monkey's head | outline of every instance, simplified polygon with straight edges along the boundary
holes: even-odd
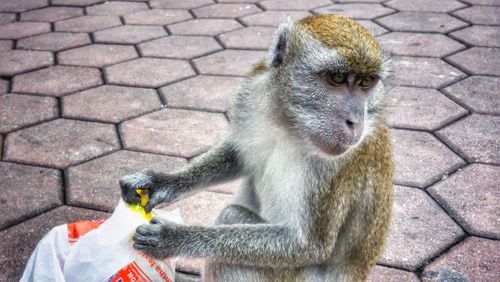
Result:
[[[297,23],[289,22],[283,23],[278,29],[266,64],[260,67],[270,70],[270,84],[274,89],[272,99],[281,121],[299,138],[316,151],[335,156],[341,155],[361,142],[371,131],[380,113],[383,102],[383,84],[388,72],[388,62],[375,39],[363,26],[349,19],[334,15],[318,15],[305,18]]]

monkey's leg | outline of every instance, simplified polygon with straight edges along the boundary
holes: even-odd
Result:
[[[265,220],[263,219],[257,214],[243,206],[234,204],[226,207],[222,211],[215,221],[215,225],[228,224],[252,224],[265,223]]]

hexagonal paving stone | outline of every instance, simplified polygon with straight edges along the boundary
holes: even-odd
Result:
[[[498,5],[496,6],[500,5],[500,3],[496,0],[463,0],[463,2],[464,2],[476,5],[493,5],[491,6]]]
[[[373,4],[349,3],[347,4],[336,4],[329,6],[316,9],[312,12],[319,14],[335,14],[345,16],[350,18],[359,19],[373,19],[385,15],[392,13],[394,10],[383,6],[379,4]]]
[[[264,8],[271,10],[309,10],[318,7],[326,5],[331,4],[331,2],[326,0],[297,0],[293,1],[281,0],[267,0],[260,3]]]
[[[311,15],[309,12],[303,11],[272,11],[272,10],[241,17],[240,20],[245,24],[251,26],[277,26],[283,22],[289,17],[294,21],[297,21],[301,19]]]
[[[189,9],[209,4],[213,4],[214,2],[210,0],[185,0],[181,1],[175,0],[151,0],[150,3],[151,7],[156,8],[162,8],[183,9]]]
[[[385,3],[388,6],[396,9],[400,11],[413,11],[436,12],[449,12],[455,10],[459,8],[466,7],[466,5],[457,1],[453,0],[441,0],[438,2],[431,0],[421,0],[417,1],[409,0],[392,0]]]
[[[394,31],[403,31],[426,32],[436,32],[445,33],[468,25],[466,23],[444,13],[424,12],[400,12],[376,20],[377,22],[382,24],[385,26],[390,28]]]
[[[164,28],[160,26],[140,26],[126,25],[104,30],[102,30],[94,33],[95,42],[104,43],[136,44],[148,40],[158,38],[164,36],[168,36]]]
[[[18,39],[42,33],[49,32],[50,30],[50,23],[22,22],[15,22],[3,25],[0,25],[0,39]]]
[[[186,20],[192,18],[191,14],[187,11],[183,10],[156,9],[152,10],[148,10],[126,15],[124,17],[125,24],[153,25],[165,25]]]
[[[90,159],[115,150],[119,148],[119,143],[116,131],[113,125],[62,119],[58,119],[49,122],[17,131],[8,135],[5,140],[5,150],[4,159],[24,163],[28,163],[38,165],[44,165],[59,168],[64,168]]]
[[[10,163],[0,162],[0,183],[2,183],[2,190],[5,192],[0,195],[0,201],[4,210],[0,215],[0,230],[4,228],[62,204],[63,202],[62,179],[60,171],[53,169],[22,165]]]
[[[493,75],[500,76],[500,64],[498,64],[500,56],[500,48],[493,48],[473,47],[457,54],[451,56],[446,59],[455,64],[464,69],[464,70],[473,74],[486,75]]]
[[[258,26],[241,29],[226,33],[220,35],[219,38],[225,46],[226,48],[239,49],[263,49],[267,50],[272,40],[275,28],[267,27],[256,27]]]
[[[160,109],[162,106],[156,91],[152,89],[148,89],[127,87],[119,86],[106,85],[80,92],[75,94],[64,97],[62,101],[63,116],[78,119],[87,119],[108,122],[119,122],[125,119],[133,117],[156,109]]]
[[[126,2],[120,1],[114,2],[105,2],[105,3],[85,8],[88,15],[117,16],[127,14],[143,10],[147,10],[148,8],[147,4],[145,3]]]
[[[54,5],[58,5],[75,6],[87,6],[107,1],[105,0],[51,0],[53,6]]]
[[[393,151],[394,151],[395,169],[394,183],[402,185],[408,185],[423,188],[438,180],[443,176],[453,171],[464,164],[464,161],[429,133],[404,130],[391,130]]]
[[[0,95],[0,133],[5,133],[32,124],[58,117],[58,103],[56,99],[49,97],[37,97],[25,95],[13,94]],[[29,109],[29,115],[25,111]]]
[[[193,61],[202,74],[212,74],[231,75],[242,76],[250,72],[252,65],[265,58],[267,52],[261,51],[226,50],[221,52],[196,59]]]
[[[474,6],[454,12],[453,14],[461,18],[471,22],[474,24],[493,25],[500,25],[500,17],[497,16],[500,14],[500,7],[486,6]]]
[[[183,59],[189,59],[207,54],[222,49],[222,48],[213,37],[199,36],[179,36],[175,35],[158,39],[140,44],[139,47],[142,56],[161,57]]]
[[[79,33],[57,32],[51,32],[22,39],[17,41],[16,47],[19,49],[40,50],[49,51],[57,51],[74,47],[85,45],[91,43],[90,36],[86,33]]]
[[[235,18],[255,13],[262,11],[257,6],[253,4],[244,3],[238,4],[240,3],[228,3],[226,4],[215,4],[196,8],[192,10],[194,14],[197,18]]]
[[[374,36],[379,36],[388,32],[388,30],[370,20],[355,20],[362,25]]]
[[[390,126],[402,128],[425,130],[434,130],[445,125],[449,122],[467,114],[467,111],[437,91],[433,89],[406,87],[396,87],[389,92],[386,97],[389,106],[385,115]]]
[[[0,40],[0,52],[3,52],[11,50],[13,46],[13,41],[9,40]]]
[[[465,46],[443,35],[439,34],[411,33],[391,32],[393,33],[386,34],[379,37],[379,40],[383,48],[390,53],[398,55],[419,56],[442,57],[466,48]]]
[[[0,24],[5,24],[10,23],[16,21],[16,15],[13,13],[0,13]]]
[[[4,52],[0,53],[0,75],[8,76],[12,76],[18,73],[24,72],[42,67],[48,66],[54,64],[54,59],[52,53],[48,52],[36,51],[32,51],[10,50],[12,51]]]
[[[396,186],[394,190],[394,196],[393,211],[387,244],[384,252],[379,261],[384,264],[413,271],[457,241],[464,234],[461,228],[424,192],[418,189],[400,186]]]
[[[443,89],[443,92],[471,108],[473,111],[484,114],[500,115],[500,101],[498,93],[498,85],[500,85],[500,78],[494,77],[472,76]]]
[[[118,180],[123,176],[146,169],[150,169],[160,172],[167,173],[180,168],[187,162],[184,159],[158,155],[143,153],[122,150],[68,169],[67,178],[67,187],[68,203],[75,205],[111,211],[116,207],[121,194]]]
[[[222,114],[183,110],[173,109],[165,109],[126,122],[121,125],[121,130],[124,147],[142,151],[188,157],[194,156],[202,152],[207,150],[218,142],[225,132],[228,126],[228,122]]]
[[[2,251],[0,254],[0,270],[5,281],[19,281],[29,257],[37,244],[50,229],[58,225],[83,220],[103,219],[109,217],[109,214],[85,209],[63,206],[44,214],[0,232],[0,236],[5,239],[0,242],[0,248]]]
[[[174,34],[195,35],[208,35],[212,36],[215,35],[240,28],[243,26],[236,21],[232,19],[195,19],[187,21],[174,24],[168,26],[169,30]]]
[[[121,21],[118,17],[106,16],[82,16],[80,17],[74,18],[58,22],[55,23],[55,30],[58,31],[86,32],[92,32],[97,30],[104,29],[112,27],[121,25]]]
[[[500,203],[500,196],[498,183],[500,183],[500,167],[477,164],[471,164],[464,169],[459,171],[443,181],[436,184],[428,189],[431,194],[468,232],[477,235],[500,239],[500,209],[498,209],[498,203]]]
[[[393,57],[392,61],[394,80],[397,85],[414,86],[439,88],[458,80],[466,76],[464,73],[441,60],[437,58],[401,57]]]
[[[25,12],[21,14],[21,21],[31,21],[50,22],[54,22],[83,15],[83,9],[74,7],[49,7],[41,9]]]
[[[500,261],[500,241],[477,238],[478,237],[470,237],[431,263],[430,265],[426,266],[422,275],[422,280],[426,282],[429,281],[498,281],[500,278],[500,267],[498,261]]]
[[[500,116],[489,116],[474,114],[451,125],[437,132],[437,134],[451,146],[465,156],[466,159],[472,162],[483,162],[500,164],[500,139],[498,138],[500,135]]]
[[[3,0],[1,1],[0,2],[0,11],[5,12],[22,12],[26,10],[29,10],[43,7],[48,5],[48,1],[46,0]]]
[[[233,77],[205,76],[196,76],[196,77],[166,86],[160,89],[162,95],[166,101],[169,107],[174,107],[198,109],[224,112],[228,111],[232,98],[236,93],[243,81],[243,78]]]
[[[142,58],[108,67],[105,70],[109,83],[135,86],[152,87],[156,88],[168,83],[184,78],[195,75],[194,71],[186,61],[173,60],[167,59],[145,58]]]
[[[411,282],[418,282],[420,281],[417,276],[413,273],[404,271],[397,269],[376,265],[372,270],[367,278],[367,282],[398,282],[402,281]]]
[[[500,34],[500,26],[472,26],[467,28],[454,32],[449,35],[452,37],[463,41],[469,44],[474,46],[493,47],[500,47],[500,36],[497,35]]]
[[[132,59],[138,57],[138,54],[133,46],[115,45],[94,44],[58,53],[58,63],[64,65],[72,65],[94,67],[101,67]]]
[[[0,94],[3,94],[8,92],[9,88],[9,82],[5,80],[1,79],[0,80]]]
[[[88,88],[102,84],[101,75],[100,71],[94,68],[63,66],[55,66],[20,75],[15,76],[13,80],[12,92],[39,94],[54,96],[59,96]]]

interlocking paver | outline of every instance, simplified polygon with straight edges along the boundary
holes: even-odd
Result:
[[[91,43],[90,36],[86,33],[55,32],[46,33],[21,39],[17,41],[16,48],[21,49],[37,50],[50,51],[57,51],[70,48],[86,45]]]
[[[394,12],[394,10],[383,6],[379,4],[350,3],[344,4],[334,4],[330,6],[320,8],[314,10],[315,13],[320,14],[335,14],[344,16],[356,19],[373,19],[385,15],[389,14]]]
[[[59,170],[16,164],[12,163],[0,162],[0,183],[2,183],[2,188],[3,192],[0,196],[0,201],[4,210],[0,215],[0,230],[5,228],[10,225],[14,224],[45,211],[63,204],[62,181],[62,176]]]
[[[101,67],[132,59],[137,58],[138,54],[133,46],[116,45],[106,44],[93,44],[90,45],[65,51],[58,53],[57,57],[59,64],[66,65],[71,65],[93,67]]]
[[[458,17],[471,22],[474,24],[493,25],[500,25],[500,17],[497,16],[500,14],[500,7],[494,6],[473,6],[471,7],[454,12],[453,14]]]
[[[109,43],[132,44],[136,44],[144,41],[153,39],[165,36],[167,36],[167,33],[163,27],[159,26],[149,26],[129,25],[125,25],[95,32],[94,35],[95,41],[99,43]]]
[[[118,17],[106,16],[92,16],[83,16],[66,20],[60,21],[55,23],[55,30],[58,31],[86,32],[91,32],[112,27],[121,25],[121,21]]]
[[[205,76],[199,76],[160,88],[160,91],[169,107],[176,107],[197,109],[204,110],[219,111],[224,112],[228,110],[232,99],[244,79],[237,77]]]
[[[461,228],[444,212],[440,208],[425,192],[417,189],[401,186],[396,186],[394,190],[394,196],[393,211],[387,244],[384,252],[380,259],[383,264],[413,271],[457,241],[464,234]]]
[[[218,142],[227,129],[227,121],[223,114],[200,112],[196,111],[172,109],[165,109],[126,122],[121,125],[121,130],[123,143],[126,148],[154,153],[159,153],[187,157],[191,157],[207,150]]]
[[[500,1],[499,3],[498,0],[463,0],[463,2],[464,2],[476,5],[500,5]]]
[[[436,181],[464,164],[464,161],[456,155],[442,143],[429,133],[404,130],[391,130],[392,142],[394,154],[394,158],[396,165],[394,181],[397,184],[414,186],[423,188]]]
[[[395,32],[383,35],[378,38],[383,48],[390,53],[397,55],[406,55],[434,57],[442,57],[463,49],[465,49],[465,46],[453,40],[446,36],[438,34],[412,33]]]
[[[72,207],[65,206],[58,208],[3,231],[0,232],[0,236],[5,239],[0,242],[0,248],[2,251],[0,254],[0,270],[5,281],[19,281],[26,263],[28,259],[39,240],[52,228],[58,225],[81,220],[103,219],[109,216],[107,213]]]
[[[53,0],[51,1],[53,5],[57,5],[76,6],[87,6],[107,1],[105,0]]]
[[[466,50],[451,56],[446,59],[462,68],[466,71],[478,75],[493,75],[500,76],[500,64],[488,62],[498,62],[498,58],[500,57],[500,48],[493,48],[475,47]]]
[[[411,282],[418,282],[420,281],[417,276],[413,273],[397,269],[376,265],[372,270],[367,279],[368,282],[398,282],[402,281]]]
[[[467,111],[446,97],[435,89],[407,87],[396,87],[386,94],[386,99],[389,107],[386,113],[386,117],[389,125],[396,127],[412,129],[427,130],[433,130],[437,129],[467,113]]]
[[[500,259],[500,241],[496,240],[491,240],[474,237],[470,237],[465,240],[437,259],[425,268],[422,274],[422,280],[426,282],[431,281],[498,281],[500,278],[500,266],[498,262]]]
[[[473,111],[484,114],[500,115],[500,100],[498,94],[498,85],[500,85],[500,78],[496,77],[476,76],[472,76],[443,89],[443,92],[471,108]]]
[[[119,145],[117,133],[113,125],[72,120],[62,119],[59,119],[24,129],[8,134],[5,141],[4,159],[17,162],[61,168],[65,168],[118,149]]]
[[[102,84],[101,75],[100,70],[93,68],[65,66],[55,66],[15,76],[13,80],[12,92],[26,93],[46,95],[55,96],[59,96],[88,88]]]
[[[262,11],[257,6],[253,4],[243,3],[227,3],[225,4],[215,4],[201,7],[193,9],[193,14],[198,18],[232,18],[239,17],[259,12]]]
[[[58,116],[58,103],[56,99],[49,97],[39,97],[15,94],[0,95],[0,133],[5,133],[32,124],[55,118]],[[25,114],[28,109],[29,114]]]
[[[437,133],[446,143],[464,155],[470,162],[480,162],[500,164],[500,139],[498,138],[500,135],[500,116],[490,116],[474,114],[440,130]]]
[[[25,12],[21,14],[21,21],[50,22],[54,22],[83,15],[83,9],[75,7],[48,7],[42,9]]]
[[[28,22],[14,22],[4,25],[0,25],[0,39],[17,39],[43,33],[50,31],[50,23]]]
[[[153,25],[165,25],[186,20],[192,18],[191,14],[187,11],[183,10],[163,9],[156,9],[152,10],[148,10],[126,15],[124,17],[125,24]]]
[[[40,51],[32,51],[13,50],[9,51],[0,53],[0,75],[8,76],[12,76],[18,73],[24,72],[35,69],[51,65],[54,63],[54,59],[52,53],[48,52]]]
[[[156,8],[162,8],[183,9],[188,9],[215,3],[211,0],[185,0],[181,1],[175,0],[151,0],[150,3],[151,7]]]
[[[151,154],[122,150],[68,169],[67,177],[68,185],[67,194],[69,204],[85,207],[89,207],[108,211],[112,211],[116,206],[121,194],[118,181],[122,176],[146,169],[150,169],[156,171],[166,173],[170,172],[183,166],[187,162],[183,159]]]
[[[3,52],[11,50],[13,46],[13,41],[11,40],[0,40],[0,52]]]
[[[39,8],[43,7],[48,5],[48,0],[4,0],[0,1],[0,11],[5,12],[22,12],[28,10]]]
[[[395,83],[400,85],[409,86],[440,88],[444,86],[460,79],[466,76],[464,73],[443,61],[437,58],[411,57],[395,57],[392,58],[392,62],[394,78]]]
[[[437,12],[448,12],[467,6],[460,2],[453,0],[442,0],[438,1],[430,0],[421,0],[417,1],[409,0],[392,0],[385,3],[385,5],[391,7],[400,11],[414,11]]]
[[[191,20],[174,24],[168,26],[169,30],[174,34],[195,35],[208,35],[213,36],[225,32],[237,29],[243,26],[233,19],[194,19]]]
[[[258,26],[277,26],[288,18],[293,19],[291,20],[296,21],[311,15],[308,11],[284,11],[286,10],[279,11],[270,10],[250,15],[239,18],[245,24],[251,26],[255,25]]]
[[[105,85],[99,87],[87,90],[63,97],[62,103],[63,115],[64,117],[80,119],[87,119],[108,122],[119,122],[125,119],[133,117],[156,109],[160,109],[162,106],[156,91],[152,89],[147,89],[131,87]]]
[[[500,47],[500,36],[498,36],[500,33],[500,26],[472,26],[467,28],[456,31],[449,35],[454,38],[458,39],[466,43],[474,46],[493,47]]]
[[[10,23],[16,21],[16,15],[13,13],[0,13],[0,24],[5,24]]]
[[[107,79],[110,83],[115,84],[149,87],[159,87],[165,84],[184,78],[186,78],[195,74],[188,62],[176,60],[151,58],[140,58],[135,60],[111,66],[106,68]]]
[[[388,32],[388,30],[381,26],[377,24],[370,20],[357,20],[355,21],[359,23],[362,25],[366,28],[367,28],[370,33],[374,36],[379,36]]]
[[[498,205],[500,198],[498,183],[500,183],[500,167],[478,164],[471,164],[464,169],[454,174],[443,181],[436,184],[428,189],[431,194],[457,221],[462,227],[472,234],[491,238],[500,239],[500,209],[498,209]]]
[[[237,49],[267,49],[271,43],[275,28],[267,27],[260,27],[256,26],[254,27],[250,27],[226,33],[220,35],[219,38],[226,48]]]
[[[105,2],[105,3],[85,8],[88,15],[118,16],[121,15],[128,14],[139,11],[149,9],[146,3],[131,2],[115,1],[111,2]]]
[[[189,59],[217,51],[223,49],[220,45],[213,37],[201,36],[184,36],[174,35],[172,36],[166,37],[143,43],[138,46],[142,56],[148,57],[160,57],[182,59]]]
[[[395,31],[429,32],[436,32],[445,33],[468,25],[464,22],[444,13],[424,12],[400,12],[375,20],[378,22]]]
[[[0,80],[0,94],[3,94],[8,92],[9,88],[9,82],[5,80],[1,79]]]
[[[250,70],[252,65],[265,58],[267,52],[261,51],[228,50],[227,50],[200,58],[194,60],[194,63],[202,74],[210,74],[233,75],[241,76],[247,74]]]
[[[264,8],[271,10],[309,10],[314,8],[331,4],[331,2],[327,0],[298,0],[294,1],[280,0],[267,0],[260,3]]]

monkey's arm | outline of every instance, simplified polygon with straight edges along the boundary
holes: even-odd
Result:
[[[122,191],[122,196],[127,203],[139,203],[140,199],[134,190],[139,189],[144,189],[149,191],[149,204],[145,207],[148,211],[161,202],[169,202],[187,193],[192,192],[205,186],[233,179],[239,176],[241,172],[241,167],[238,158],[236,148],[230,141],[223,141],[181,170],[172,174],[161,173],[148,170],[125,176],[120,179],[120,184]]]

